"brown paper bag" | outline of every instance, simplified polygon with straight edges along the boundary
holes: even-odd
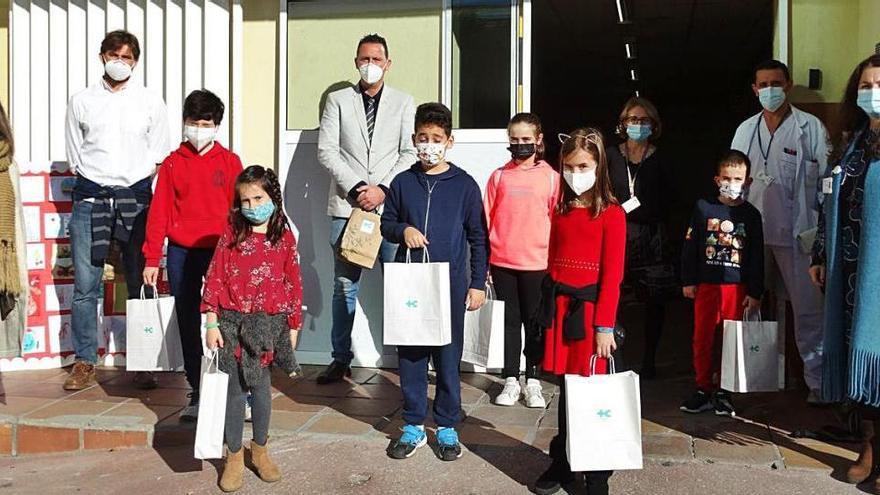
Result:
[[[369,269],[373,268],[381,245],[382,239],[380,228],[380,217],[377,213],[368,212],[358,209],[354,209],[346,226],[340,241],[338,254],[340,258],[350,263]]]

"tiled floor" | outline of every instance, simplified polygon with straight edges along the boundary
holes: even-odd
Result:
[[[160,449],[167,446],[192,444],[195,425],[178,422],[177,413],[186,404],[188,388],[182,374],[159,374],[159,388],[149,391],[136,390],[131,383],[131,375],[114,369],[98,369],[98,385],[73,394],[60,389],[67,371],[58,370],[6,373],[0,376],[0,424],[12,425],[0,428],[0,453],[23,453],[144,445]],[[854,444],[834,444],[795,438],[790,434],[797,429],[815,429],[835,421],[832,409],[808,409],[798,393],[758,394],[737,397],[739,419],[721,418],[708,414],[693,416],[678,412],[678,402],[688,392],[689,380],[681,377],[642,383],[642,399],[644,451],[647,458],[677,462],[717,462],[802,469],[839,470],[855,457]],[[273,376],[273,410],[271,430],[272,437],[295,435],[376,438],[396,438],[401,424],[401,400],[398,375],[390,370],[356,369],[351,380],[321,387],[313,381],[320,368],[307,367],[303,377],[294,381],[280,374]],[[464,415],[460,430],[462,441],[469,449],[485,446],[546,450],[557,431],[556,386],[545,381],[546,409],[527,409],[522,404],[503,408],[490,403],[501,387],[498,377],[480,374],[462,374],[462,407]],[[433,398],[434,386],[429,385],[429,396]]]

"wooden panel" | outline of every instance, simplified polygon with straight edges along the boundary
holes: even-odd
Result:
[[[101,61],[99,56],[101,43],[106,33],[106,17],[105,13],[106,1],[102,0],[89,0],[87,4],[87,24],[86,28],[87,32],[85,49],[87,54],[87,84],[91,85],[99,81],[103,76],[104,72]]]
[[[183,8],[184,0],[167,0],[165,8],[166,41],[165,52],[165,98],[168,109],[172,142],[182,139],[182,125],[181,121],[183,97],[183,52],[184,48],[183,25]]]
[[[89,50],[85,28],[87,24],[86,11],[87,0],[70,0],[67,6],[67,42],[68,98],[87,87],[87,58],[96,58],[97,49],[93,48]]]
[[[141,85],[145,85],[145,72],[147,68],[146,60],[149,56],[146,49],[145,36],[145,0],[128,0],[126,4],[125,17],[125,29],[137,37],[141,49],[141,53],[139,61],[132,75],[131,80]]]
[[[204,84],[203,77],[203,39],[202,35],[203,29],[203,0],[188,0],[184,6],[184,90],[184,94],[188,94],[193,90],[202,88]]]
[[[30,37],[30,3],[25,0],[15,0],[12,5],[11,45],[10,49],[13,54],[11,60],[12,96],[10,100],[12,119],[12,125],[15,130],[16,145],[16,160],[25,165],[30,161],[30,73],[29,69],[30,61],[29,55]]]
[[[66,50],[54,48],[49,54],[49,79],[50,83],[48,103],[49,109],[49,159],[53,161],[65,161],[66,157],[64,136],[66,107],[68,96],[68,54]],[[50,5],[49,18],[49,46],[56,47],[64,47],[67,42],[67,13],[64,7],[60,2],[54,0]]]
[[[100,4],[103,3],[105,12],[105,31],[108,32],[126,28],[126,16],[125,14],[126,0],[105,0],[97,2]]]
[[[31,151],[31,161],[48,162],[49,156],[49,105],[49,51],[48,47],[49,29],[49,0],[35,0],[31,3],[30,14],[31,29],[30,34],[30,83],[31,97],[30,101]]]
[[[205,3],[204,12],[204,34],[203,39],[204,47],[203,52],[205,57],[203,81],[203,86],[214,93],[228,106],[230,100],[229,81],[230,54],[229,45],[230,36],[229,29],[230,22],[228,0],[210,0]],[[217,139],[225,145],[229,143],[228,114],[223,120],[219,129]]]

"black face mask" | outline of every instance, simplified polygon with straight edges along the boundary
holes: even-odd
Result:
[[[517,159],[524,159],[528,158],[536,153],[537,147],[535,143],[519,143],[517,144],[510,144],[507,149],[511,152],[512,158]]]

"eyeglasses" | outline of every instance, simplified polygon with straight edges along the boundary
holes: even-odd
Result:
[[[624,124],[647,125],[652,124],[653,120],[649,117],[626,116],[621,120]]]

